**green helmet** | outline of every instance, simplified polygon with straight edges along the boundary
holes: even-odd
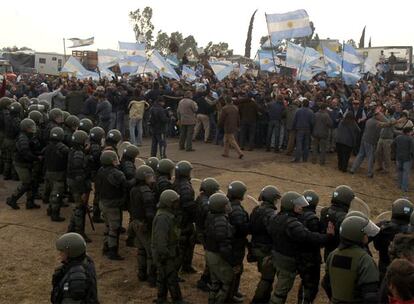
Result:
[[[43,105],[44,106],[46,111],[48,111],[50,107],[49,103],[45,100],[40,100],[38,104],[41,105]]]
[[[116,152],[111,150],[106,150],[104,151],[103,151],[100,157],[100,161],[102,165],[107,166],[113,165],[114,161],[116,161],[118,160],[118,156]]]
[[[399,199],[395,200],[392,205],[392,219],[401,220],[408,223],[410,219],[410,217],[413,212],[414,206],[408,199],[402,198]]]
[[[72,142],[74,143],[82,146],[85,145],[86,141],[88,138],[88,136],[86,132],[80,130],[76,130],[72,135]]]
[[[352,189],[348,186],[344,185],[339,185],[334,191],[332,195],[332,202],[335,203],[341,204],[349,207],[352,201],[355,197],[355,195]]]
[[[31,106],[32,105],[40,103],[39,102],[38,98],[30,98],[29,102]]]
[[[50,110],[49,115],[50,120],[52,120],[56,122],[60,119],[63,120],[64,116],[63,118],[63,113],[61,109],[57,108],[52,108],[54,109]]]
[[[127,147],[131,145],[132,144],[128,141],[123,141],[123,142],[119,144],[118,149],[119,152],[120,150],[120,155],[123,155],[124,151]]]
[[[215,193],[219,191],[220,187],[220,185],[216,179],[209,177],[204,179],[203,179],[200,186],[200,191],[204,191],[207,196],[210,196]]]
[[[50,138],[51,140],[62,141],[64,140],[64,130],[60,127],[55,127],[51,129],[50,134]]]
[[[157,172],[160,174],[167,174],[171,175],[173,170],[174,170],[175,166],[174,162],[169,159],[165,159],[167,158],[160,160],[157,166]]]
[[[79,257],[85,254],[86,250],[86,243],[84,239],[80,234],[72,232],[68,233],[66,233],[60,237],[59,238],[56,242],[56,249],[59,251],[63,252],[70,258],[74,258]]]
[[[36,110],[32,110],[34,111],[29,112],[28,117],[29,118],[33,120],[37,125],[41,124],[43,121],[43,117],[42,113]]]
[[[126,156],[131,159],[135,159],[139,154],[139,150],[137,146],[130,144],[130,145],[126,147],[123,151],[123,155]]]
[[[259,196],[259,200],[269,202],[273,204],[277,199],[281,198],[281,194],[279,190],[274,186],[270,185],[263,187]]]
[[[29,98],[24,96],[24,97],[19,98],[18,102],[22,105],[23,108],[27,108],[30,104],[30,100]]]
[[[122,135],[120,131],[116,129],[109,130],[106,136],[106,141],[108,144],[112,144],[117,145],[122,139]]]
[[[146,177],[149,176],[153,175],[155,174],[153,169],[150,167],[146,165],[141,165],[141,166],[137,168],[135,176],[138,181],[145,181]]]
[[[90,138],[95,142],[101,142],[101,141],[104,137],[105,136],[105,132],[103,128],[99,127],[94,127],[90,130],[89,135],[90,133]]]
[[[317,193],[313,190],[305,190],[303,194],[303,195],[308,202],[310,206],[315,207],[318,205],[319,201],[319,197]]]
[[[305,207],[309,206],[309,204],[304,196],[294,191],[291,191],[284,193],[282,197],[281,198],[281,207],[282,211],[293,211],[295,206],[300,207]]]
[[[35,133],[36,131],[36,125],[35,123],[32,119],[28,118],[24,118],[20,123],[20,131],[27,133]]]
[[[78,117],[74,115],[69,115],[65,120],[65,124],[68,128],[73,129],[77,129],[79,127],[80,123],[80,121]]]
[[[79,121],[79,129],[84,131],[88,133],[90,132],[90,131],[93,127],[93,123],[90,119],[86,118],[84,118]]]
[[[226,206],[230,205],[229,204],[229,200],[228,198],[225,194],[221,193],[213,193],[209,198],[209,211],[213,213],[225,213],[226,211]]]
[[[245,184],[243,182],[239,181],[234,181],[229,184],[227,192],[227,197],[228,195],[229,199],[243,199],[244,196],[247,190],[247,188]]]
[[[9,107],[13,101],[13,100],[7,97],[4,97],[0,98],[0,110],[3,110]]]
[[[190,162],[183,160],[177,163],[175,167],[175,176],[178,177],[189,177],[191,176],[191,172],[193,168]]]
[[[33,104],[29,106],[28,109],[29,112],[37,110],[38,111],[42,113],[46,112],[45,111],[45,109],[43,105],[35,104]]]
[[[9,109],[10,113],[15,114],[20,114],[22,110],[22,107],[20,103],[16,102],[12,102],[9,107]]]
[[[66,118],[68,118],[71,114],[70,113],[66,111],[62,111],[63,115],[63,119],[65,122]]]
[[[145,162],[145,166],[146,165],[150,167],[155,171],[157,170],[158,165],[159,161],[157,157],[152,157],[148,158]]]
[[[372,237],[376,236],[379,232],[380,228],[373,223],[373,222],[366,218],[359,216],[350,216],[345,218],[340,227],[339,233],[341,238],[350,241],[357,243],[362,243],[365,235]]]
[[[179,201],[180,197],[177,193],[173,190],[168,189],[163,191],[160,196],[159,207],[162,208],[172,208],[174,203],[175,202]]]

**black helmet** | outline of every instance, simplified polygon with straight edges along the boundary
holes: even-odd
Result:
[[[135,159],[139,154],[139,150],[137,146],[130,144],[124,149],[123,154],[125,156],[126,156],[131,159]]]
[[[80,123],[80,121],[78,117],[74,115],[69,115],[65,120],[65,124],[68,128],[73,129],[77,129],[79,127]]]
[[[42,113],[36,110],[32,110],[34,111],[29,112],[28,117],[29,118],[33,120],[37,125],[41,124],[43,121],[43,117]]]
[[[101,141],[104,137],[105,136],[105,132],[103,128],[99,127],[93,127],[90,131],[90,139],[94,141],[95,142],[101,142]]]
[[[56,242],[56,249],[59,251],[63,252],[70,258],[74,258],[79,257],[85,254],[86,250],[86,243],[82,236],[78,233],[70,232],[71,233],[66,233],[60,237],[59,238]]]
[[[137,180],[141,181],[145,181],[148,176],[154,175],[154,170],[150,167],[146,165],[141,165],[141,166],[137,168],[135,176]]]
[[[310,206],[315,207],[318,205],[319,201],[319,197],[317,193],[313,190],[305,190],[303,194],[303,195],[308,202]]]
[[[274,186],[270,185],[263,187],[259,196],[259,200],[262,201],[270,202],[270,203],[274,204],[277,199],[281,198],[281,194],[279,190]]]
[[[64,139],[64,132],[62,128],[60,127],[53,127],[50,132],[50,136],[49,136],[51,140],[59,141],[63,141]]]
[[[340,236],[341,238],[358,244],[362,243],[365,235],[372,237],[376,236],[381,229],[373,223],[373,222],[366,218],[359,216],[349,216],[344,219],[340,227]]]
[[[281,207],[282,211],[293,211],[295,206],[301,207],[305,207],[309,206],[309,204],[305,198],[300,194],[294,191],[290,191],[285,193],[284,193],[282,197],[281,198]]]
[[[113,165],[114,161],[116,161],[118,160],[118,156],[117,153],[111,150],[106,150],[104,151],[103,151],[100,157],[100,161],[102,165],[107,166]]]
[[[174,203],[175,202],[179,201],[180,197],[177,193],[173,190],[168,189],[163,191],[160,196],[159,207],[162,208],[172,208]]]
[[[219,183],[218,182],[215,178],[208,177],[208,178],[203,179],[200,186],[200,191],[204,191],[207,196],[210,196],[215,193],[219,191],[220,187]]]
[[[35,122],[32,119],[28,118],[24,118],[20,123],[20,131],[27,133],[36,133],[36,126]]]
[[[209,198],[209,208],[210,212],[215,213],[225,213],[226,211],[226,206],[230,205],[229,204],[229,200],[227,196],[225,194],[221,193],[213,193]]]
[[[239,181],[234,181],[229,184],[227,192],[227,197],[228,195],[229,199],[243,199],[244,196],[247,190],[247,188],[245,184],[243,182]]]
[[[189,177],[191,176],[191,172],[193,168],[190,162],[184,160],[177,162],[175,169],[175,176],[178,177]]]
[[[79,145],[84,146],[88,137],[87,133],[83,131],[79,130],[76,130],[72,135],[72,142]]]
[[[20,114],[22,110],[22,107],[20,103],[16,102],[12,102],[9,107],[9,109],[10,113],[15,114]]]
[[[52,120],[56,122],[60,122],[64,119],[62,110],[58,108],[54,108],[50,110],[49,115],[50,120]]]
[[[348,186],[344,185],[339,185],[334,191],[332,195],[332,202],[335,203],[341,204],[345,206],[349,207],[352,201],[355,197],[355,195],[352,189]]]
[[[160,160],[157,166],[157,172],[160,174],[167,174],[171,175],[173,170],[174,170],[175,166],[174,162],[169,159],[165,158]]]
[[[408,199],[402,198],[399,199],[395,200],[392,205],[392,219],[401,220],[407,223],[408,224],[410,217],[413,212],[414,206]]]
[[[149,158],[145,161],[145,164],[150,167],[154,170],[154,172],[156,171],[159,163],[159,159],[156,157],[151,157]]]
[[[90,132],[90,131],[93,127],[93,123],[90,119],[86,118],[84,118],[79,121],[79,130],[82,130],[88,133]]]
[[[116,129],[109,130],[106,136],[106,143],[109,144],[117,145],[122,139],[122,135],[120,131]]]

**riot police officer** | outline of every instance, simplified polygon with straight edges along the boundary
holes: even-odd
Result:
[[[101,212],[99,206],[99,193],[95,185],[96,175],[101,165],[100,159],[102,151],[102,141],[105,136],[105,131],[100,127],[93,127],[89,132],[89,144],[90,144],[88,152],[88,165],[91,175],[91,179],[94,184],[94,190],[93,211],[93,215],[92,220],[93,218],[94,223],[103,223],[101,216]]]
[[[68,303],[82,303],[99,304],[97,289],[97,283],[95,267],[93,260],[86,254],[86,244],[82,236],[76,233],[66,233],[59,238],[56,242],[56,248],[59,252],[62,265],[54,270],[52,281],[51,303],[55,304]]]
[[[247,236],[249,233],[249,218],[248,213],[243,209],[242,202],[247,189],[246,185],[240,181],[232,181],[228,187],[227,196],[229,198],[231,206],[231,211],[229,214],[229,223],[233,226],[234,232],[233,244],[232,245],[234,262],[238,269],[235,274],[231,292],[230,299],[237,302],[242,302],[243,297],[239,291],[240,281],[241,275],[243,271],[243,263],[246,247],[248,243]]]
[[[121,170],[117,169],[119,165],[119,160],[115,151],[107,150],[101,154],[101,162],[102,166],[98,171],[95,182],[95,186],[99,194],[99,200],[100,207],[105,223],[103,253],[105,255],[112,260],[124,260],[119,254],[119,239],[121,224],[121,211],[124,201],[124,194],[127,188],[127,184],[125,176]]]
[[[64,144],[65,144],[70,147],[71,145],[71,139],[74,132],[79,128],[80,122],[79,118],[77,116],[73,115],[69,115],[64,121],[64,127],[63,125],[64,135]],[[87,133],[89,132],[84,131]]]
[[[383,221],[378,224],[380,228],[379,234],[375,237],[374,242],[375,249],[379,251],[379,261],[378,265],[379,267],[381,281],[385,275],[387,268],[391,262],[389,254],[389,247],[394,238],[396,234],[401,233],[407,233],[408,231],[410,221],[410,217],[413,212],[414,206],[410,201],[404,198],[400,198],[393,202],[392,207],[392,216],[390,221]]]
[[[333,192],[330,207],[326,207],[321,210],[321,216],[320,220],[321,226],[321,231],[326,233],[329,221],[335,226],[335,237],[329,243],[325,245],[324,254],[324,259],[325,261],[330,252],[336,249],[339,244],[339,228],[346,215],[349,210],[352,201],[355,197],[353,190],[349,186],[343,185],[339,185]]]
[[[78,129],[84,131],[89,134],[91,129],[94,127],[93,122],[88,118],[83,118],[79,121],[79,125]]]
[[[343,220],[340,229],[340,243],[337,249],[330,253],[326,261],[326,270],[322,285],[332,303],[378,303],[379,272],[373,259],[363,248],[368,242],[368,237],[373,237],[379,232],[379,228],[368,219],[357,216],[350,216]]]
[[[301,278],[301,282],[298,293],[298,303],[311,304],[315,299],[319,289],[320,273],[320,267],[322,260],[320,252],[320,244],[307,244],[301,248],[298,260],[298,272]],[[303,213],[299,218],[303,225],[312,232],[320,232],[321,228],[320,221],[316,214],[316,208],[319,202],[319,196],[314,190],[305,190],[303,195],[309,204],[309,206],[303,208]]]
[[[44,130],[44,132],[42,136],[42,141],[46,143],[47,143],[49,139],[50,131],[55,127],[60,127],[64,121],[63,111],[58,108],[55,108],[49,111],[49,119]]]
[[[192,262],[195,243],[195,232],[194,223],[196,216],[195,194],[191,182],[191,177],[192,165],[187,161],[179,161],[175,168],[175,180],[172,188],[180,195],[180,226],[181,231],[180,238],[180,245],[181,267],[182,272],[189,273],[195,273],[196,271],[192,266]]]
[[[158,199],[163,191],[174,188],[171,181],[173,174],[175,166],[174,162],[169,159],[165,158],[161,160],[160,160],[157,166],[156,172],[157,174],[157,185],[156,183],[157,199]]]
[[[209,207],[209,198],[214,194],[218,192],[220,188],[220,186],[216,179],[209,177],[202,180],[200,187],[200,194],[196,199],[197,211],[195,223],[196,229],[197,241],[202,244],[205,250],[205,224],[208,213]],[[209,285],[211,281],[210,275],[208,267],[206,262],[203,273],[197,283],[197,288],[207,292],[210,290]]]
[[[269,221],[268,231],[272,238],[273,243],[272,248],[273,263],[276,270],[277,282],[269,303],[274,304],[281,304],[285,303],[289,292],[293,285],[297,272],[297,261],[300,257],[300,250],[305,243],[313,246],[317,245],[322,245],[328,242],[334,233],[334,228],[331,223],[328,225],[327,234],[322,234],[310,231],[300,222],[298,217],[303,213],[303,208],[309,205],[306,199],[298,193],[293,191],[289,191],[282,196],[281,201],[281,212],[273,216]]]
[[[154,171],[155,173],[157,170],[157,168],[160,160],[156,157],[150,157],[145,161],[145,165],[146,165],[152,168]]]
[[[45,183],[44,202],[49,204],[48,213],[51,217],[52,221],[60,222],[66,219],[60,216],[60,210],[65,189],[65,183],[67,164],[69,149],[63,142],[64,138],[64,133],[63,129],[59,127],[55,127],[51,131],[49,143],[43,151],[45,168],[46,171],[45,176]]]
[[[219,193],[214,193],[209,199],[209,213],[206,220],[205,245],[205,257],[210,271],[212,284],[210,289],[208,303],[211,304],[220,304],[225,303],[229,300],[235,275],[235,270],[237,271],[239,267],[234,262],[232,248],[233,238],[234,232],[228,218],[228,214],[231,209],[229,200],[226,195]]]
[[[120,143],[122,139],[122,135],[120,131],[116,129],[112,129],[110,130],[109,130],[107,134],[106,134],[104,150],[111,150],[116,152],[117,154],[117,147],[118,143]]]
[[[168,290],[172,299],[174,304],[188,304],[183,299],[179,284],[178,271],[177,265],[179,260],[179,231],[177,219],[177,215],[180,203],[180,197],[174,190],[165,190],[161,195],[156,214],[153,220],[151,242],[152,256],[157,268],[157,298],[156,303],[163,304],[167,303]]]
[[[259,197],[260,205],[254,208],[250,216],[250,231],[252,236],[251,245],[251,255],[254,261],[257,261],[257,267],[261,277],[256,289],[255,294],[252,300],[252,304],[268,303],[270,298],[273,283],[275,275],[275,270],[272,263],[272,255],[271,251],[272,247],[272,239],[267,230],[268,223],[270,219],[276,212],[276,204],[281,195],[280,191],[274,186],[268,185],[262,189]]]
[[[39,160],[42,157],[35,155],[30,146],[30,139],[36,131],[36,126],[33,120],[27,118],[20,121],[20,132],[17,139],[16,146],[16,152],[14,156],[14,166],[21,182],[13,194],[7,200],[7,204],[14,209],[20,209],[16,201],[24,194],[26,193],[26,209],[36,209],[41,207],[39,205],[35,204],[33,195],[34,185],[32,175],[32,167],[34,162]]]
[[[90,210],[87,210],[88,206],[89,195],[91,188],[91,184],[87,161],[87,157],[85,151],[88,136],[85,131],[78,130],[73,133],[72,138],[72,144],[68,155],[67,174],[67,184],[74,199],[75,205],[68,228],[68,232],[76,232],[82,235],[86,242],[92,241],[85,235],[85,225],[86,213]]]
[[[129,209],[132,229],[136,238],[136,242],[138,249],[137,261],[138,267],[138,279],[141,281],[148,281],[150,285],[155,286],[156,276],[155,266],[152,259],[151,246],[151,234],[152,224],[156,211],[156,206],[157,204],[155,190],[154,192],[155,176],[154,171],[149,166],[143,165],[136,170],[135,180],[136,178],[136,185],[130,190],[130,207]]]
[[[3,147],[5,136],[5,116],[9,114],[9,110],[8,109],[11,103],[12,103],[12,99],[11,99],[7,97],[1,97],[0,100],[0,148],[1,152],[0,159],[0,174],[3,174],[4,170],[5,150],[4,152]]]

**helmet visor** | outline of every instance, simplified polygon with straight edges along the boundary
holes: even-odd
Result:
[[[309,204],[305,197],[303,196],[299,196],[299,197],[293,200],[293,203],[295,207],[305,207],[309,206]]]
[[[379,227],[370,220],[369,220],[367,224],[362,230],[368,237],[374,237],[379,233],[380,229]]]

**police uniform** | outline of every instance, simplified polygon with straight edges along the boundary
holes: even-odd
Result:
[[[20,113],[10,113],[10,111],[4,111],[4,138],[2,148],[2,159],[4,164],[4,168],[3,175],[5,180],[14,179],[17,175],[15,169],[13,165],[14,154],[16,153],[16,141],[19,134],[19,128],[21,119],[20,118]]]

